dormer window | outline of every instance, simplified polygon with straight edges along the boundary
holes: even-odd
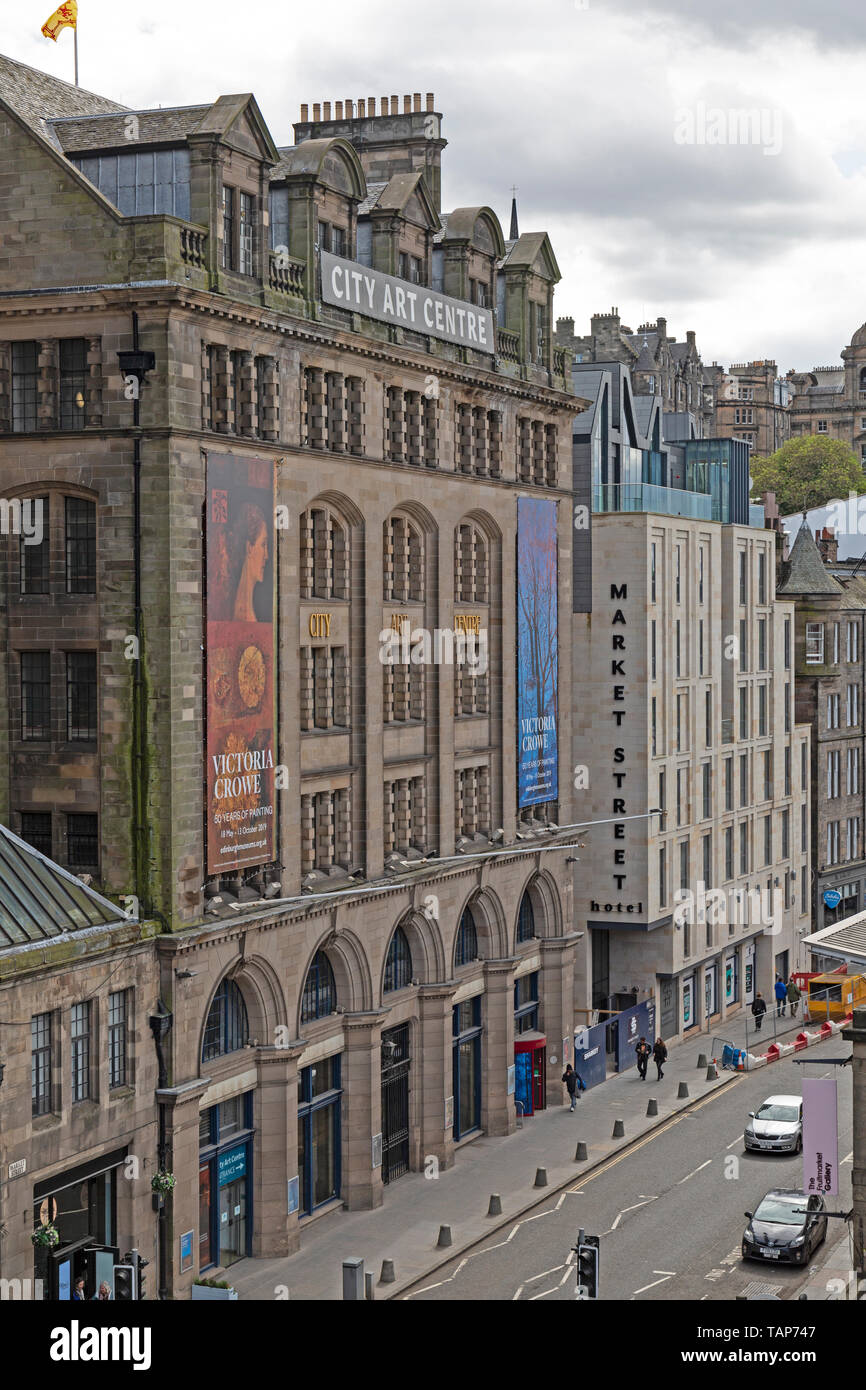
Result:
[[[347,253],[347,236],[345,228],[323,221],[318,222],[318,240],[320,250],[329,252],[337,256],[345,257]]]
[[[234,270],[251,277],[254,273],[254,239],[255,197],[251,194],[223,185],[222,194],[222,223],[223,237],[221,251],[221,266],[225,269]]]
[[[400,252],[398,260],[398,277],[413,284],[422,284],[422,263],[420,259],[405,252]]]
[[[490,307],[490,290],[487,282],[479,279],[470,278],[469,284],[470,288],[470,301],[474,304],[480,307]]]

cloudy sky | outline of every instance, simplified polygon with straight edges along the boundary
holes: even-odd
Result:
[[[257,1],[79,0],[81,85],[134,107],[204,102],[224,93],[254,91],[277,144],[288,144],[301,102],[433,90],[450,145],[444,154],[443,207],[489,202],[507,225],[511,184],[517,185],[521,230],[549,230],[562,274],[555,306],[586,332],[591,314],[616,305],[630,327],[663,314],[677,338],[693,327],[705,362],[774,357],[782,370],[832,364],[866,316],[861,265],[866,247],[866,106],[862,98],[866,8],[860,0],[728,0],[721,15],[717,0],[497,0],[438,0],[430,5],[389,0],[330,0],[326,5]],[[68,30],[53,44],[38,32],[55,0],[21,0],[0,18],[0,52],[72,80],[72,34]],[[760,117],[744,130],[733,113],[747,109]]]

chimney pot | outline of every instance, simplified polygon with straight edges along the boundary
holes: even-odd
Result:
[[[421,93],[413,93],[413,108],[415,112],[420,112],[422,108],[421,107]]]
[[[428,112],[434,112],[434,94],[429,91],[426,95],[426,108]]]
[[[403,114],[411,114],[411,96],[407,94],[404,94],[403,101]]]
[[[398,95],[392,94],[390,100],[390,114],[395,115],[399,114],[399,99]]]
[[[343,120],[343,105],[342,101],[335,101],[335,119],[339,121]]]
[[[346,119],[353,119],[353,99],[346,99],[344,106]]]
[[[323,105],[323,120],[327,122],[331,120],[331,103],[326,101]]]
[[[374,118],[376,114],[376,98],[372,96],[367,99],[367,115]]]
[[[321,118],[321,107],[320,103],[313,103],[313,122],[319,122]]]
[[[365,117],[365,99],[358,99],[358,117],[361,118]]]
[[[380,116],[387,116],[389,109],[389,100],[387,96],[380,97]]]
[[[301,104],[300,111],[300,116],[301,122],[308,122],[308,104]]]

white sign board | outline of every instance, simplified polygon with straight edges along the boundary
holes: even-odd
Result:
[[[321,251],[321,289],[323,302],[399,327],[447,341],[491,355],[496,352],[493,316],[491,310],[394,277],[352,261]]]

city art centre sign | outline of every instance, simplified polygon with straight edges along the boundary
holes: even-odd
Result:
[[[323,251],[321,255],[322,298],[324,302],[392,325],[437,338],[492,355],[496,352],[492,310],[450,297]]]

